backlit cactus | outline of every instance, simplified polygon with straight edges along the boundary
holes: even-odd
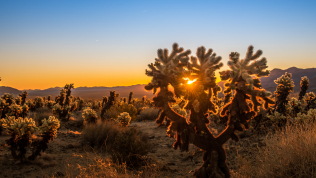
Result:
[[[124,112],[123,112],[114,120],[121,125],[123,127],[127,127],[129,124],[131,120],[131,118],[129,114],[130,113]]]
[[[38,130],[39,130],[39,134],[41,134],[45,133],[50,132],[52,138],[56,138],[57,136],[57,130],[60,126],[60,121],[58,119],[53,116],[49,116],[49,118],[48,119],[44,119],[40,122],[42,122],[42,125],[40,126]]]
[[[289,115],[293,117],[296,117],[297,113],[302,112],[304,110],[302,105],[301,101],[293,97],[293,98],[290,99],[286,106],[286,110],[287,110]]]
[[[105,97],[104,96],[103,101],[102,103],[103,107],[101,111],[101,118],[104,118],[105,114],[108,109],[110,109],[111,105],[112,107],[113,105],[116,101],[119,96],[119,94],[116,94],[115,91],[110,91],[110,95],[109,97]]]
[[[155,64],[148,65],[151,70],[146,70],[146,75],[152,77],[151,82],[145,86],[145,90],[151,90],[155,93],[160,89],[156,96],[153,98],[155,106],[163,110],[159,117],[167,117],[171,120],[171,124],[168,129],[168,134],[176,133],[176,140],[173,146],[182,150],[188,150],[189,143],[192,143],[205,151],[203,158],[203,164],[199,169],[195,171],[194,176],[199,177],[212,177],[216,175],[220,177],[230,177],[229,169],[226,163],[226,154],[223,145],[228,139],[232,138],[238,140],[235,130],[243,130],[241,124],[248,128],[247,122],[255,116],[259,106],[264,104],[265,108],[274,103],[269,97],[271,93],[259,88],[261,87],[260,81],[257,77],[266,76],[270,73],[264,69],[267,69],[265,57],[257,61],[262,52],[258,51],[253,55],[253,47],[250,45],[245,59],[239,60],[239,53],[231,53],[229,62],[230,70],[221,72],[221,76],[222,80],[228,80],[225,86],[228,93],[235,89],[235,93],[231,101],[223,107],[221,114],[228,117],[228,124],[226,129],[216,137],[212,133],[206,125],[209,123],[207,112],[211,112],[216,113],[218,109],[215,105],[217,94],[221,89],[216,83],[215,71],[224,65],[220,63],[221,57],[216,56],[211,49],[207,50],[202,46],[197,49],[196,57],[190,55],[190,50],[185,51],[175,43],[170,54],[167,49],[159,49],[157,58]],[[174,96],[188,101],[185,109],[191,110],[189,120],[175,112],[171,107],[169,103],[175,103]],[[174,88],[174,94],[169,89],[168,84]],[[248,105],[247,100],[252,104],[252,108]]]
[[[98,117],[96,111],[95,111],[92,109],[88,107],[84,109],[82,113],[82,117],[84,118],[84,125],[88,124],[93,123],[95,124],[97,121]]]
[[[276,95],[276,106],[275,104],[276,110],[277,112],[285,114],[285,107],[288,102],[287,98],[290,92],[293,92],[294,87],[294,83],[292,79],[292,74],[286,72],[286,73],[274,81],[278,85],[275,92],[274,92]]]
[[[11,135],[10,139],[6,140],[6,142],[10,147],[11,153],[14,159],[19,160],[23,162],[27,160],[33,160],[39,155],[41,151],[45,151],[48,148],[47,143],[57,137],[57,130],[60,126],[59,120],[52,116],[47,119],[43,119],[42,122],[43,124],[39,127],[36,126],[34,121],[30,118],[20,118],[22,117],[17,118],[14,116],[9,116],[0,120],[0,121],[3,128],[8,130]],[[42,137],[41,141],[40,139],[32,142],[31,135],[37,133],[38,133],[38,137]],[[26,158],[27,148],[31,146],[32,148],[32,154]]]
[[[302,76],[300,83],[300,87],[299,100],[302,100],[303,96],[304,97],[309,86],[309,80],[305,75],[303,78]]]

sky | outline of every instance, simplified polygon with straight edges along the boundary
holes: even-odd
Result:
[[[316,42],[316,1],[271,0],[206,0],[153,0],[147,1],[125,0],[110,1],[50,0],[40,1],[28,0],[1,0],[0,5],[0,86],[8,86],[19,89],[44,89],[59,86],[63,86],[68,83],[74,83],[75,87],[84,86],[124,86],[148,83],[151,79],[144,74],[148,64],[153,63],[159,48],[167,48],[171,51],[172,44],[176,42],[185,49],[191,49],[193,56],[200,45],[213,49],[216,54],[222,58],[224,65],[221,70],[226,70],[230,52],[239,52],[242,59],[244,57],[249,45],[253,45],[255,50],[261,49],[268,62],[269,69],[277,68],[284,69],[294,66],[300,68],[311,68],[316,66],[315,54]]]

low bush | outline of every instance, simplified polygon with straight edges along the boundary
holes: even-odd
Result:
[[[150,107],[144,107],[140,113],[141,114],[137,116],[137,121],[149,120],[153,121],[156,120],[159,114],[159,109]]]
[[[316,177],[316,141],[315,136],[316,134],[315,123],[311,124],[299,125],[286,126],[284,130],[277,133],[268,137],[265,141],[267,146],[263,147],[260,147],[258,153],[251,159],[244,159],[241,164],[241,168],[237,172],[234,177],[246,177],[269,178],[271,177],[280,178],[297,177],[295,178],[312,177]]]
[[[137,168],[138,167],[146,164],[144,157],[148,152],[150,148],[147,137],[148,136],[143,134],[135,128],[127,127],[122,127],[116,123],[112,121],[108,121],[106,122],[99,122],[96,124],[88,125],[83,129],[83,133],[84,141],[88,143],[91,147],[101,149],[99,150],[104,150],[111,154],[111,158],[113,162],[121,164],[125,164],[129,167]]]

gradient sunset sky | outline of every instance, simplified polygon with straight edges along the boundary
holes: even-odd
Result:
[[[67,83],[74,83],[75,87],[84,86],[123,86],[148,83],[151,79],[144,74],[148,64],[153,62],[157,55],[157,49],[164,48],[171,50],[172,43],[176,42],[185,49],[190,49],[195,56],[196,47],[203,46],[213,49],[222,59],[224,66],[221,70],[226,70],[230,51],[239,52],[244,57],[248,46],[253,45],[255,50],[259,49],[263,50],[263,57],[267,57],[269,69],[277,68],[284,69],[295,66],[301,68],[311,68],[316,66],[315,54],[316,48],[316,1],[300,1],[254,0],[250,1],[240,0],[210,0],[206,1],[198,0],[194,1],[178,0],[153,0],[139,1],[133,0],[119,1],[113,0],[109,1],[49,0],[36,1],[30,0],[1,0],[0,5],[0,76],[2,80],[0,86],[8,86],[20,89],[44,89],[57,86],[63,86]]]

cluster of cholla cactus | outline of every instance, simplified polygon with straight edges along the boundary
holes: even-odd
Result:
[[[0,119],[3,118],[5,118],[9,116],[15,116],[16,118],[21,117],[23,118],[27,116],[27,111],[28,113],[29,108],[25,103],[25,99],[27,95],[27,92],[23,92],[22,97],[20,96],[16,96],[18,97],[14,98],[13,94],[11,94],[5,93],[0,99]],[[0,125],[0,136],[1,134],[2,128]]]
[[[307,123],[314,122],[316,118],[316,109],[310,109],[306,114],[304,113],[299,113],[296,115],[298,116],[294,118],[294,122],[299,124],[303,124]]]
[[[5,141],[10,147],[11,153],[14,159],[24,162],[28,160],[34,160],[39,154],[40,156],[41,151],[44,151],[48,148],[47,143],[55,137],[57,136],[57,130],[60,126],[58,119],[52,116],[50,116],[48,120],[44,119],[42,121],[42,126],[38,127],[36,126],[34,121],[30,118],[23,118],[21,117],[17,118],[14,116],[8,116],[8,117],[1,119],[1,125],[5,130],[6,128],[11,135],[11,138]],[[32,142],[31,136],[36,133],[38,133],[38,136],[43,138],[41,140],[37,140]],[[28,157],[26,157],[27,149],[28,147],[32,147],[32,154]]]
[[[84,117],[84,125],[91,124],[91,123],[95,124],[97,122],[98,116],[95,110],[91,109],[90,107],[86,107],[83,111],[82,114],[83,119]]]
[[[115,120],[117,123],[123,127],[127,127],[129,124],[131,120],[131,118],[128,112],[122,112]]]
[[[75,88],[74,87],[74,84],[66,84],[64,88],[60,90],[60,95],[55,98],[55,102],[57,103],[53,106],[53,113],[58,114],[60,119],[69,119],[70,115],[70,113],[76,109],[77,107],[77,102],[73,102],[72,100],[73,98],[71,95],[71,89]]]
[[[228,120],[226,129],[216,137],[215,137],[207,126],[210,123],[207,112],[217,113],[218,107],[212,102],[216,100],[217,94],[221,89],[216,83],[215,71],[224,65],[220,63],[221,57],[216,56],[211,49],[207,50],[202,46],[197,49],[196,57],[190,56],[191,50],[185,51],[175,43],[170,54],[167,49],[158,49],[158,56],[153,63],[148,65],[151,70],[146,70],[146,75],[152,77],[151,82],[145,86],[145,90],[152,90],[156,95],[153,99],[154,105],[162,110],[158,119],[162,116],[172,120],[167,132],[171,136],[175,134],[176,141],[173,145],[175,149],[179,148],[183,151],[188,151],[189,143],[192,143],[205,151],[203,158],[203,164],[199,169],[195,171],[194,176],[199,177],[230,177],[229,170],[226,161],[226,154],[223,145],[230,137],[237,142],[238,136],[233,132],[236,130],[242,131],[248,128],[248,121],[254,117],[259,106],[263,105],[266,108],[275,102],[268,97],[272,94],[260,88],[260,79],[254,77],[268,76],[269,72],[265,70],[267,67],[265,58],[257,60],[262,53],[260,50],[253,54],[253,47],[250,45],[245,59],[239,59],[239,53],[230,53],[230,60],[228,63],[230,70],[221,72],[221,79],[227,81],[226,85],[226,91],[234,91],[231,101],[224,106],[221,111],[221,116],[227,116]],[[170,104],[177,102],[174,97],[180,98],[186,101],[185,109],[190,111],[190,115],[188,119],[174,111]],[[171,85],[174,89],[174,93],[169,90],[168,85]],[[249,106],[251,102],[252,107]]]

